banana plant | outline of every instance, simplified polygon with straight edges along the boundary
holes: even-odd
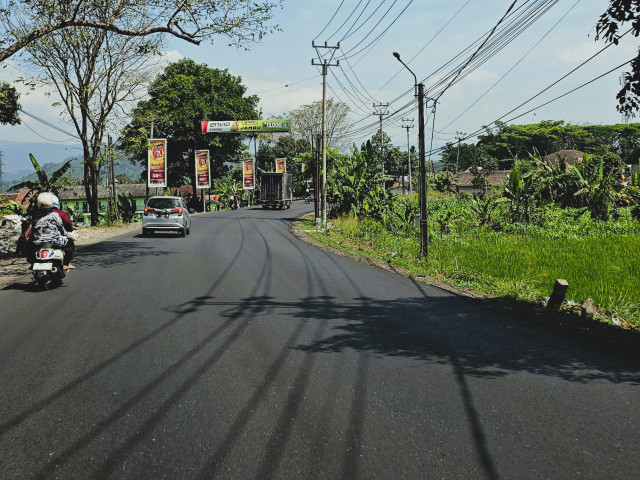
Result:
[[[582,164],[577,165],[572,171],[577,181],[579,188],[574,194],[574,196],[582,199],[589,210],[592,218],[608,221],[610,207],[613,202],[618,201],[628,203],[628,197],[617,190],[617,178],[621,171],[620,167],[605,170],[604,165],[604,159],[600,158],[598,163],[594,165],[591,159],[585,153],[585,159]]]
[[[472,211],[476,214],[478,221],[478,226],[483,227],[491,223],[492,217],[499,205],[501,203],[507,199],[498,199],[492,196],[478,195],[471,202],[470,206]]]
[[[127,223],[131,223],[136,213],[136,200],[130,193],[127,199],[126,195],[118,194],[118,212],[120,213],[122,221]]]
[[[381,174],[375,158],[375,153],[369,140],[361,151],[354,146],[352,156],[335,161],[335,172],[332,176],[328,188],[328,194],[331,199],[332,216],[350,213],[354,215],[367,215],[367,212],[371,212],[376,199],[380,197],[381,179]],[[368,202],[365,210],[365,200]]]
[[[31,180],[19,183],[10,187],[10,190],[15,190],[23,188],[29,188],[29,190],[25,196],[25,199],[29,198],[33,193],[46,192],[51,192],[57,195],[60,189],[64,187],[61,180],[64,175],[70,167],[72,160],[68,160],[58,169],[53,172],[50,177],[49,177],[45,171],[39,164],[33,154],[29,154],[30,160],[35,170],[38,177],[38,181],[33,181]]]
[[[511,173],[506,183],[502,196],[506,200],[501,200],[497,203],[507,200],[511,203],[509,209],[512,221],[530,223],[531,219],[531,212],[532,208],[535,204],[538,180],[540,175],[539,170],[535,170],[522,174],[518,168],[514,168]]]

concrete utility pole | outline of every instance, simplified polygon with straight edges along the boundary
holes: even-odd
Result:
[[[340,48],[340,43],[338,42],[337,46],[328,46],[326,41],[324,46],[317,46],[313,40],[312,43],[312,47],[315,48],[319,59],[319,63],[315,63],[315,59],[312,59],[312,65],[322,65],[323,85],[322,122],[322,232],[326,232],[327,216],[326,181],[327,179],[326,154],[326,125],[327,121],[326,106],[326,78],[329,65],[330,66],[339,66],[339,60],[334,64],[330,63],[336,50]],[[323,59],[319,52],[320,49],[327,49],[331,50],[331,57],[329,60]]]
[[[405,128],[407,131],[407,160],[408,182],[408,191],[410,195],[412,193],[411,172],[411,161],[409,139],[409,129],[414,127],[413,123],[413,119],[402,118],[402,124],[403,122],[402,128]],[[404,195],[404,176],[403,174],[402,189]]]
[[[424,92],[424,83],[418,83],[416,75],[401,59],[399,53],[393,51],[393,56],[411,73],[414,79],[415,94],[418,100],[419,148],[419,170],[420,174],[419,193],[420,221],[421,255],[426,261],[428,258],[428,221],[427,198],[428,192],[425,162],[424,101],[425,97]]]
[[[459,164],[460,144],[461,140],[466,136],[466,133],[457,131],[456,133],[456,137],[458,141],[457,153],[456,166],[455,173],[457,173],[459,169]]]
[[[380,143],[380,151],[381,157],[382,171],[383,177],[385,172],[384,163],[384,145],[383,136],[382,121],[384,116],[388,115],[388,111],[387,109],[389,105],[388,103],[374,103],[373,106],[376,111],[372,114],[379,116],[379,121],[380,125],[379,129]]]

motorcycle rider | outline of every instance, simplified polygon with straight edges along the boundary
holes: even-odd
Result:
[[[45,245],[64,250],[63,269],[73,269],[76,267],[70,264],[75,248],[75,244],[72,238],[67,235],[67,230],[72,231],[73,227],[67,215],[59,210],[59,200],[53,193],[47,192],[38,194],[37,201],[38,210],[34,213],[33,220],[33,232],[31,242],[35,250]],[[63,216],[66,217],[63,221]]]

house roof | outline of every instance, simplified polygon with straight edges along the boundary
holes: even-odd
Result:
[[[30,198],[25,198],[30,189],[27,188],[22,188],[16,193],[10,193],[0,194],[0,203],[7,203],[11,200],[22,205],[25,209],[29,206],[29,202]]]
[[[467,170],[468,171],[459,172],[455,173],[453,177],[453,183],[461,187],[472,187],[472,182],[474,175],[471,171]],[[498,170],[488,176],[488,180],[490,184],[496,186],[502,184],[506,178],[508,178],[512,170]]]
[[[548,161],[553,165],[556,165],[561,157],[565,157],[567,161],[567,165],[574,165],[582,162],[585,153],[577,150],[561,150],[548,155],[544,158]]]
[[[145,197],[146,193],[146,184],[142,183],[143,184],[118,184],[116,190],[118,195],[122,195],[136,197]],[[64,189],[60,190],[58,196],[60,200],[68,201],[75,200],[82,200],[86,199],[86,195],[84,186],[75,186],[71,187],[65,187]],[[109,192],[106,186],[102,185],[98,185],[98,199],[105,199],[109,197]]]

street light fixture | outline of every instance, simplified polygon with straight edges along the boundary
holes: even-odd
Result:
[[[418,83],[415,73],[401,60],[399,53],[393,51],[393,56],[414,76],[415,95],[418,99],[418,117],[419,137],[418,141],[419,145],[419,174],[420,178],[419,191],[420,220],[421,256],[428,259],[428,223],[427,200],[427,184],[425,160],[425,143],[424,120],[424,83]]]

